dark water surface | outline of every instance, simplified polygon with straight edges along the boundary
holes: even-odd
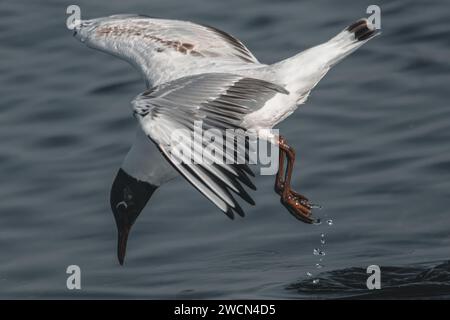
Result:
[[[448,104],[450,76],[450,7],[446,1],[381,1],[383,34],[367,44],[332,70],[313,92],[307,104],[281,125],[281,131],[297,149],[298,156],[294,186],[324,208],[316,212],[324,222],[314,227],[298,222],[282,207],[273,191],[273,176],[257,178],[256,207],[246,207],[247,218],[231,221],[180,178],[159,189],[139,218],[130,239],[126,265],[120,268],[116,260],[116,229],[109,206],[109,187],[134,137],[136,125],[129,108],[129,101],[144,88],[138,74],[125,62],[87,48],[73,38],[65,26],[65,9],[72,1],[3,1],[0,5],[0,298],[41,298],[59,297],[126,298],[337,298],[450,297],[450,249],[450,109]],[[84,19],[119,13],[140,13],[160,17],[190,20],[215,26],[241,38],[261,61],[272,63],[327,40],[356,19],[364,16],[366,7],[375,1],[241,1],[178,1],[77,1]],[[366,268],[372,264],[381,265],[383,289],[376,292],[365,290]],[[66,266],[78,264],[82,271],[82,290],[75,292],[66,289]],[[325,252],[325,256],[313,255],[315,247]],[[327,243],[321,246],[321,233]]]

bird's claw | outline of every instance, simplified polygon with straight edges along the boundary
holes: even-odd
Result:
[[[313,209],[317,206],[310,203],[308,199],[302,195],[299,194],[294,191],[290,190],[282,193],[281,198],[281,202],[288,210],[294,217],[303,222],[310,224],[314,223],[315,219],[311,217],[312,213],[312,209]]]

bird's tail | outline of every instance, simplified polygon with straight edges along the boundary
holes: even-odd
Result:
[[[330,47],[335,48],[334,55],[328,63],[330,67],[331,66],[338,62],[357,49],[378,34],[378,33],[373,24],[372,24],[366,19],[364,18],[357,21],[350,25],[341,32],[331,39],[326,43]]]
[[[272,65],[273,68],[287,85],[286,88],[291,92],[297,92],[300,99],[306,98],[309,92],[327,72],[333,66],[372,38],[377,35],[377,30],[367,19],[363,18],[346,27],[344,30],[328,41],[322,44],[306,50],[292,57]]]

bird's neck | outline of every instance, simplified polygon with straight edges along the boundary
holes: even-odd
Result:
[[[139,127],[138,129],[135,140],[130,150],[126,156],[122,164],[122,168],[126,173],[140,181],[148,182],[153,185],[158,186],[177,176],[177,173],[161,154],[156,146],[145,134]]]

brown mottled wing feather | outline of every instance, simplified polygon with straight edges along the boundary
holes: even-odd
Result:
[[[139,40],[139,42],[148,44],[149,48],[154,47],[161,52],[165,50],[173,50],[181,53],[189,57],[205,57],[209,59],[221,60],[238,61],[246,63],[259,63],[254,56],[245,46],[242,42],[229,34],[216,28],[210,26],[198,24],[186,21],[158,19],[137,15],[116,15],[107,18],[103,18],[102,26],[97,29],[98,35],[102,34],[117,35],[126,35],[133,38],[133,41]]]

